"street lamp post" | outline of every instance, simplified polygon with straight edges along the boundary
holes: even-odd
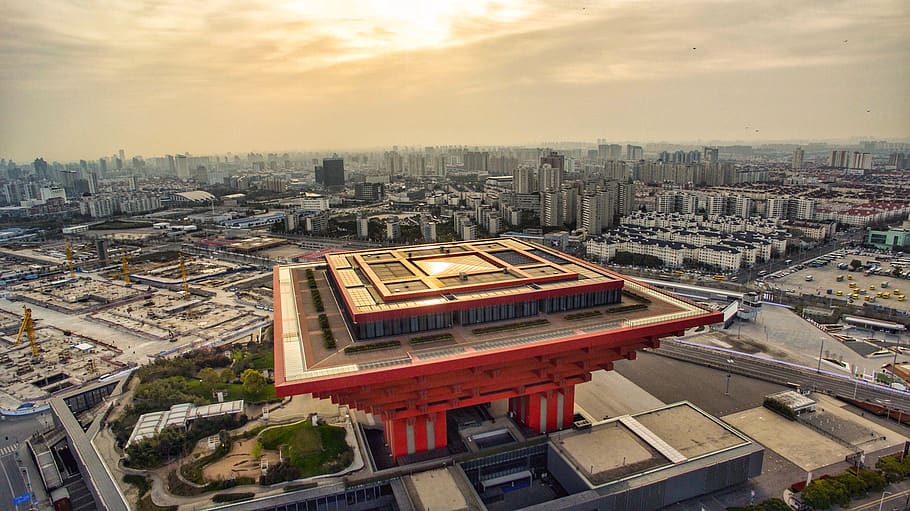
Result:
[[[880,500],[879,511],[882,511],[883,502],[886,495],[892,495],[892,492],[884,491],[883,492]]]
[[[729,396],[730,394],[730,388],[732,376],[732,367],[733,363],[734,363],[732,359],[728,359],[727,361],[730,365],[728,367],[728,372],[727,376],[726,385],[725,395]]]
[[[818,360],[817,373],[820,373],[820,370],[822,359],[824,344],[824,338],[821,339],[821,343],[820,350]]]

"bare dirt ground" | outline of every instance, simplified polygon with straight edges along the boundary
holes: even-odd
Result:
[[[251,451],[256,443],[256,439],[246,439],[242,440],[235,440],[230,451],[226,456],[203,468],[203,474],[206,480],[213,481],[229,479],[239,477],[250,477],[256,479],[261,475],[259,459],[251,457]],[[268,462],[269,467],[278,464],[278,452],[263,450],[262,455]]]

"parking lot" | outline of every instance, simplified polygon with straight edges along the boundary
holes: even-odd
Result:
[[[818,267],[808,266],[809,261],[769,275],[765,279],[766,289],[772,292],[799,295],[807,294],[830,298],[832,302],[849,303],[856,305],[885,307],[906,313],[910,310],[910,296],[900,301],[900,295],[910,295],[910,279],[891,274],[898,264],[893,265],[887,261],[876,261],[873,256],[839,251],[831,253],[837,255],[828,264]],[[872,272],[862,269],[854,271],[838,268],[838,265],[848,265],[855,259],[860,260],[864,266],[872,265]]]

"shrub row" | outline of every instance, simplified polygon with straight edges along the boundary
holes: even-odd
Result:
[[[319,484],[315,482],[309,482],[305,483],[291,484],[284,487],[283,490],[285,492],[290,492],[309,489],[316,487]]]
[[[326,314],[320,314],[318,317],[319,325],[322,331],[324,343],[326,349],[334,349],[336,346],[336,342],[333,334],[329,324],[329,321]]]
[[[773,398],[764,398],[763,406],[792,421],[798,420],[796,413],[783,403]]]
[[[828,509],[834,505],[847,507],[852,499],[866,496],[870,490],[877,493],[885,487],[886,479],[879,471],[864,469],[850,469],[834,477],[825,477],[814,480],[799,493],[802,503],[818,510]]]
[[[643,303],[634,304],[628,305],[612,308],[605,310],[605,313],[610,314],[629,312],[647,309],[648,305]]]
[[[266,474],[261,476],[258,483],[263,486],[267,486],[286,481],[292,481],[300,478],[301,474],[300,469],[286,461],[282,461],[281,463],[270,467]]]
[[[344,348],[344,352],[347,354],[354,353],[399,347],[402,343],[397,340],[393,341],[389,341],[376,343],[360,344],[351,345]]]
[[[567,320],[575,320],[584,319],[601,316],[602,312],[598,310],[591,310],[593,311],[588,311],[570,314],[566,315],[565,318]]]
[[[438,334],[411,338],[409,341],[409,344],[414,345],[444,341],[454,340],[453,334],[448,333]]]
[[[903,458],[899,454],[880,457],[876,463],[876,468],[880,470],[888,482],[897,482],[910,476],[910,457]]]
[[[632,291],[628,290],[622,290],[622,294],[636,300],[649,305],[652,301],[648,298]]]
[[[241,485],[251,485],[256,484],[256,479],[249,477],[237,477],[229,479],[210,482],[205,487],[206,491],[216,491],[229,489]]]
[[[316,312],[321,313],[325,310],[321,295],[318,289],[314,274],[314,272],[310,269],[306,269],[306,276],[311,294],[311,296]]]
[[[237,493],[217,494],[212,497],[212,501],[218,503],[228,502],[232,502],[249,499],[254,497],[256,493],[250,492],[240,492],[242,493]]]
[[[503,332],[532,327],[537,326],[545,325],[550,323],[550,321],[546,319],[538,319],[529,321],[519,322],[502,325],[472,329],[473,334],[478,335],[492,333]]]

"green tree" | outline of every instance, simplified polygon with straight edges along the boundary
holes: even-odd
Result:
[[[857,475],[850,471],[845,471],[834,478],[844,486],[851,498],[859,497],[865,495],[866,493],[867,486],[864,480]]]
[[[202,381],[205,384],[213,387],[217,384],[221,382],[221,375],[218,370],[210,367],[205,368],[201,369],[198,376]]]
[[[220,373],[220,378],[222,383],[229,383],[233,380],[234,376],[233,370],[229,367],[223,369]]]
[[[782,499],[776,498],[771,498],[764,501],[760,506],[766,511],[791,511],[791,509]]]
[[[818,480],[813,481],[800,492],[800,496],[803,503],[817,510],[830,509],[832,502],[828,491],[823,485],[817,484]]]
[[[146,438],[133,443],[126,449],[126,453],[130,466],[134,468],[151,468],[160,464],[161,460],[158,449],[158,443],[156,438]]]
[[[244,393],[248,396],[254,396],[259,394],[262,390],[266,383],[265,379],[260,372],[253,369],[247,369],[241,374],[241,379],[243,386]]]
[[[868,469],[860,469],[857,473],[860,478],[863,479],[868,490],[876,492],[883,490],[887,483],[884,476],[877,471]]]
[[[863,266],[863,264],[861,260],[857,259],[852,259],[850,263],[849,264],[852,270],[856,270]]]

